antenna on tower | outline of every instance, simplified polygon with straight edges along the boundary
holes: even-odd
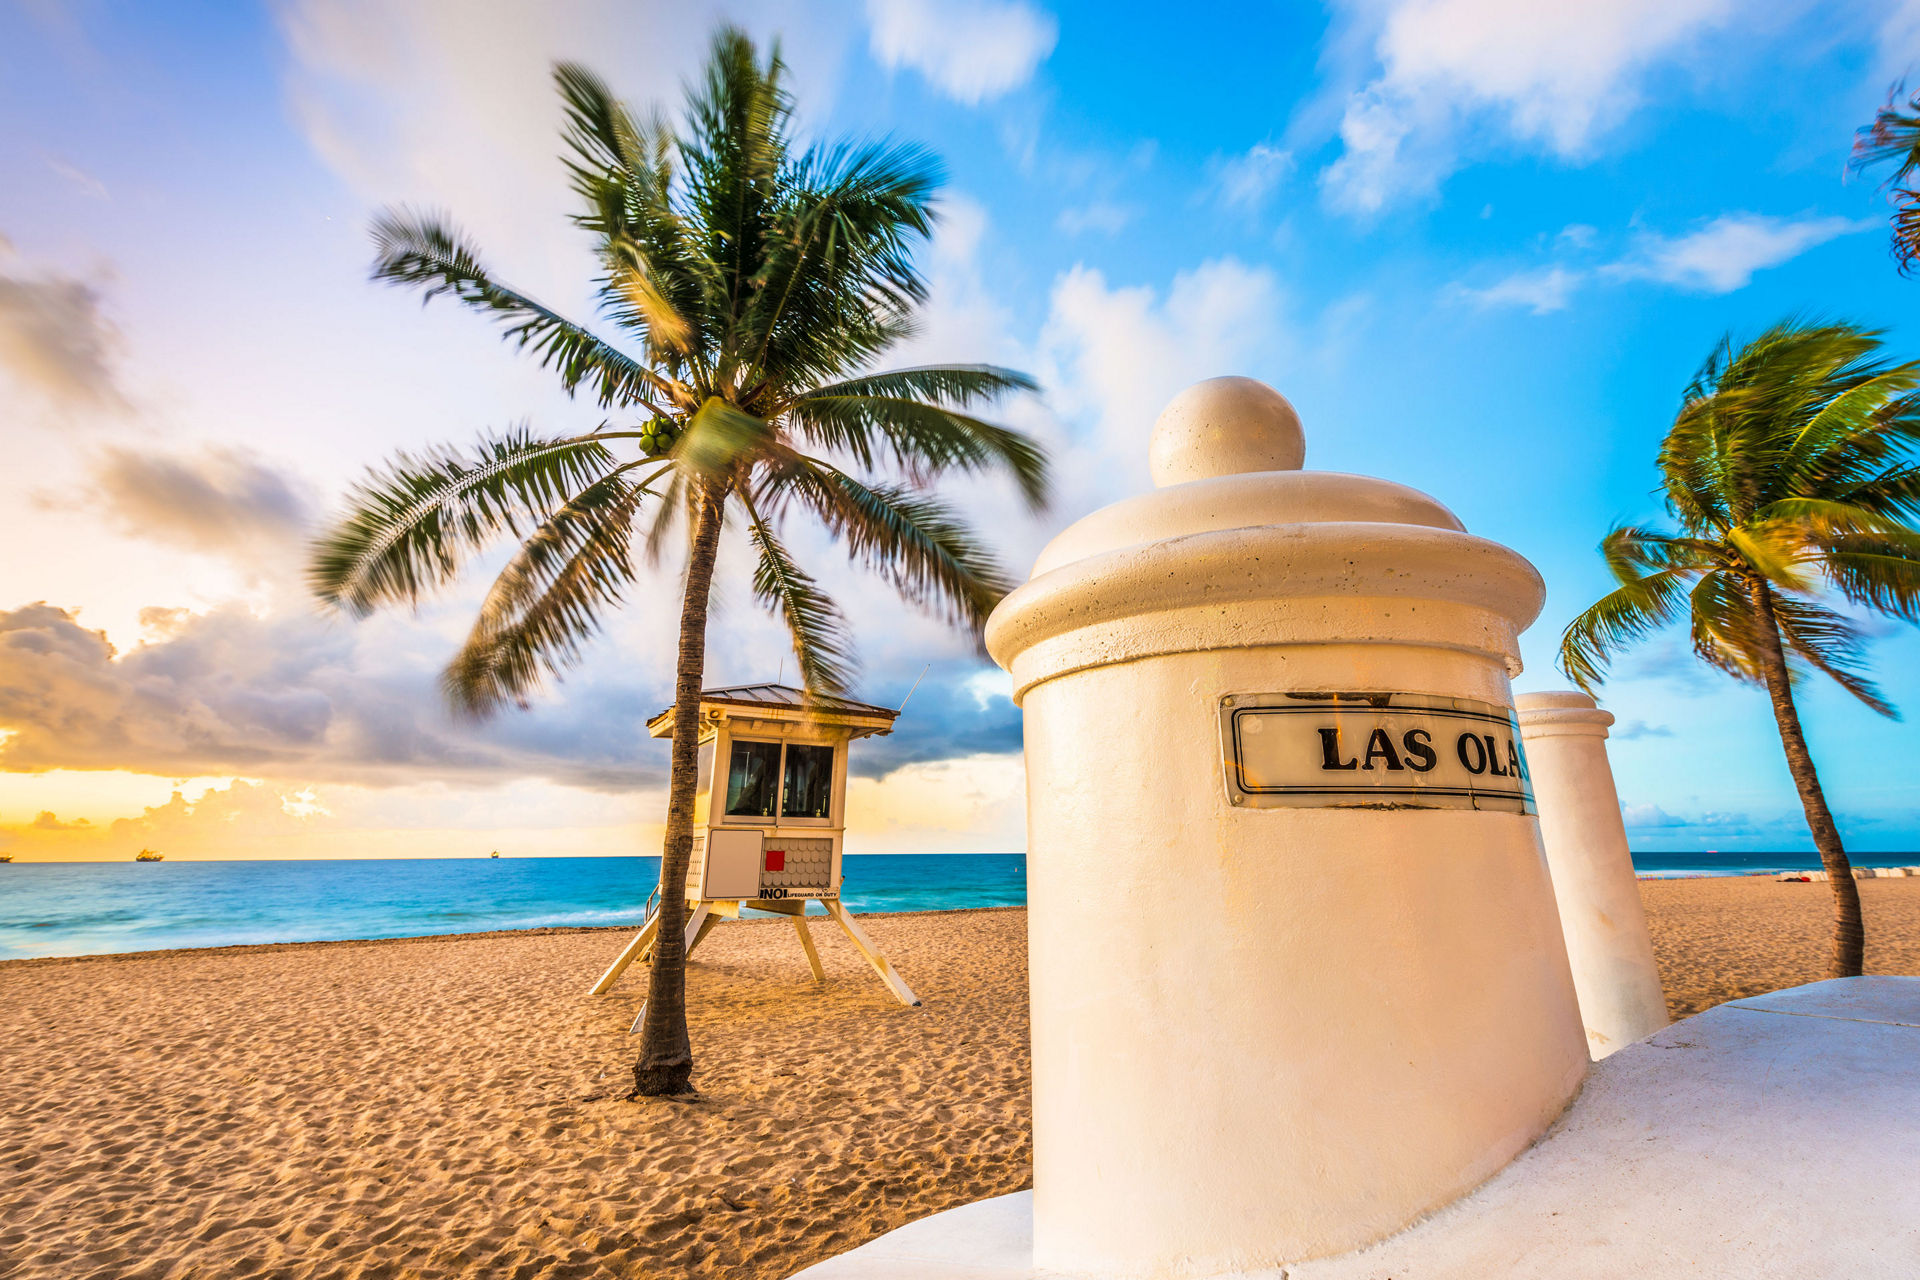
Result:
[[[930,668],[930,663],[925,666],[920,674],[896,711],[896,715],[902,713],[907,703]]]

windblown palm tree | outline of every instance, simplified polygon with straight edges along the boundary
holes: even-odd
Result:
[[[1796,680],[1819,671],[1883,716],[1896,714],[1865,674],[1866,656],[1860,630],[1847,615],[1822,602],[1836,595],[1853,606],[1920,621],[1920,471],[1910,459],[1920,438],[1920,363],[1891,364],[1879,359],[1879,335],[1844,325],[1781,324],[1737,351],[1723,342],[1691,384],[1659,454],[1664,496],[1680,532],[1618,526],[1601,542],[1602,555],[1620,586],[1573,621],[1562,639],[1561,666],[1591,693],[1620,648],[1685,615],[1696,656],[1739,680],[1765,687],[1812,836],[1830,879],[1836,908],[1830,976],[1861,974],[1865,939],[1857,886],[1808,750],[1793,696]]]
[[[721,30],[679,130],[634,116],[582,67],[557,66],[568,167],[601,259],[598,294],[607,320],[631,340],[623,349],[499,282],[459,233],[438,218],[391,210],[377,220],[375,278],[447,295],[502,321],[506,337],[557,370],[569,392],[584,386],[621,421],[583,434],[544,436],[517,429],[465,450],[399,457],[356,489],[348,515],[314,550],[313,583],[322,600],[356,615],[416,600],[453,579],[469,556],[500,537],[519,541],[442,683],[456,707],[479,715],[526,696],[579,660],[582,645],[635,579],[639,552],[654,556],[683,536],[686,548],[659,927],[634,1088],[647,1096],[687,1091],[693,1065],[684,1016],[684,891],[691,849],[698,721],[710,587],[725,525],[735,517],[756,557],[753,592],[783,619],[809,692],[841,692],[854,659],[839,611],[780,539],[783,516],[812,516],[905,598],[976,632],[1008,583],[981,542],[928,488],[943,473],[1005,470],[1036,509],[1046,500],[1046,458],[1027,437],[964,411],[1034,383],[1022,374],[982,365],[863,372],[910,329],[927,291],[910,253],[930,232],[938,165],[924,150],[887,143],[795,148],[778,53],[763,63],[743,33]]]
[[[1910,178],[1920,167],[1920,93],[1902,104],[1899,99],[1904,86],[1897,84],[1871,125],[1857,132],[1849,166],[1855,173],[1891,160],[1898,166],[1886,182],[1895,211],[1892,221],[1892,251],[1902,275],[1911,275],[1920,260],[1920,192],[1911,185]]]

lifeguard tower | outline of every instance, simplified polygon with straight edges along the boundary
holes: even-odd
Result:
[[[689,909],[685,937],[688,957],[722,918],[738,918],[744,906],[790,917],[816,982],[826,980],[806,922],[807,902],[818,900],[901,1003],[916,1007],[920,1001],[840,901],[848,750],[851,740],[890,733],[898,711],[837,697],[814,696],[781,684],[757,684],[706,691],[701,696],[695,831],[686,890]],[[595,996],[609,991],[632,962],[649,960],[660,921],[656,887],[643,927],[591,989]],[[647,722],[652,737],[672,735],[672,707]]]

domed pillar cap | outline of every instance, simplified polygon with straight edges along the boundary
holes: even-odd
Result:
[[[1149,452],[1150,472],[1155,485],[1162,488],[1198,480],[1241,473],[1301,470],[1306,449],[1300,420],[1291,403],[1271,386],[1247,377],[1229,376],[1202,380],[1178,394],[1159,415],[1152,433]]]

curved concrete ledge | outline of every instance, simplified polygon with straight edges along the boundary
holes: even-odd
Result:
[[[1489,644],[1511,670],[1518,670],[1517,634],[1535,619],[1544,601],[1544,583],[1530,562],[1504,546],[1454,529],[1357,521],[1219,529],[1091,555],[1037,576],[1008,595],[989,619],[984,639],[993,658],[1004,667],[1024,666],[1027,687],[1061,672],[1034,672],[1026,654],[1049,641],[1123,620],[1136,621],[1147,647],[1163,653],[1276,641],[1239,636],[1242,610],[1251,607],[1311,620],[1337,602],[1346,607],[1337,627],[1321,626],[1311,638],[1363,643],[1387,641],[1414,645]],[[1155,646],[1156,618],[1203,610],[1211,624]],[[1480,621],[1458,639],[1425,604],[1461,606]]]
[[[1606,738],[1615,718],[1611,713],[1598,708],[1588,695],[1570,691],[1520,693],[1516,698],[1516,712],[1527,738],[1575,735]]]
[[[1920,990],[1920,978],[1865,977],[1827,981],[1723,1005],[1672,1026],[1595,1064],[1582,1095],[1545,1138],[1473,1192],[1395,1236],[1360,1251],[1221,1280],[1600,1280],[1735,1276],[1748,1280],[1804,1280],[1808,1277],[1905,1280],[1920,1273]],[[934,1215],[797,1274],[795,1280],[1040,1280],[1057,1276],[1031,1267],[1031,1194],[1021,1192]]]

